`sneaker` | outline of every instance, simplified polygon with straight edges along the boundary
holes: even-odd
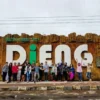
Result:
[[[89,79],[89,81],[92,81],[92,79]]]

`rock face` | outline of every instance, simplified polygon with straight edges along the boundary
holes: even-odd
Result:
[[[68,42],[76,42],[76,33],[70,33],[68,36]]]
[[[42,45],[47,44],[52,44],[53,51],[52,54],[53,59],[52,60],[54,64],[55,60],[54,57],[55,53],[55,49],[57,45],[62,44],[68,45],[71,49],[71,55],[72,59],[71,59],[74,66],[76,69],[76,62],[74,58],[74,52],[77,46],[78,47],[80,45],[84,44],[88,44],[88,52],[91,52],[93,56],[94,60],[93,58],[93,62],[94,68],[93,69],[92,76],[93,80],[100,80],[100,74],[99,76],[100,70],[100,66],[96,66],[99,65],[100,55],[100,35],[99,35],[92,33],[86,33],[85,36],[80,35],[76,35],[75,31],[74,33],[71,33],[67,36],[69,37],[62,35],[51,34],[49,35],[41,35],[40,33],[36,33],[33,35],[29,36],[28,34],[24,33],[20,34],[22,35],[20,36],[17,34],[8,34],[3,37],[0,37],[0,66],[2,67],[6,60],[6,46],[7,44],[11,44],[12,46],[12,44],[16,45],[14,44],[20,45],[25,48],[27,55],[27,59],[29,59],[29,48],[30,44],[36,44],[37,48],[37,52],[38,52],[39,52],[39,49]],[[84,72],[83,70],[83,77],[86,81],[86,68],[83,68]],[[20,56],[16,53],[14,56],[14,59],[16,59]],[[37,62],[39,62],[39,54],[37,53],[37,58]],[[13,38],[17,38],[17,40],[15,41],[10,40]],[[27,40],[20,41],[20,39],[23,39],[24,38]],[[8,41],[5,41],[5,38],[8,38]],[[78,77],[74,78],[77,79],[77,78]]]
[[[52,34],[48,37],[50,37],[50,43],[55,43],[59,42],[59,36],[56,35],[56,34]]]
[[[76,38],[76,41],[80,43],[85,43],[86,41],[85,37],[80,35],[79,34]]]

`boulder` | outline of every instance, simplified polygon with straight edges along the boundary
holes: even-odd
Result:
[[[50,42],[53,43],[59,42],[59,36],[55,34],[52,34],[48,37],[50,37]]]
[[[25,33],[22,33],[21,36],[21,38],[29,38],[29,35]]]
[[[81,35],[79,35],[76,37],[76,41],[80,43],[82,43],[86,42],[85,37]]]
[[[60,35],[60,42],[62,43],[66,43],[67,41],[67,37],[63,36],[65,35]]]
[[[76,33],[74,31],[72,34],[71,32],[68,36],[68,42],[76,42]]]

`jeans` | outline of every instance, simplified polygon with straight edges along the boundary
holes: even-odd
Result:
[[[30,81],[30,77],[31,73],[29,72],[27,72],[26,75],[27,78],[25,79],[28,81]]]
[[[86,75],[88,79],[91,79],[91,72],[87,72]]]
[[[44,72],[45,80],[46,82],[48,79],[48,72]]]
[[[82,72],[78,72],[78,77],[81,82],[82,80]]]
[[[40,76],[39,73],[34,73],[34,80],[35,82],[39,80]]]

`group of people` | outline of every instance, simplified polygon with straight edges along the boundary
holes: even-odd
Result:
[[[11,62],[9,65],[7,61],[6,63],[2,68],[2,78],[3,82],[12,82],[10,81],[17,82],[15,81],[20,82],[22,81],[23,83],[24,81],[28,82],[33,81],[34,83],[38,81],[46,81],[50,80],[55,81],[62,81],[64,79],[65,81],[69,81],[67,80],[71,81],[74,80],[76,72],[77,72],[77,74],[80,82],[81,80],[82,82],[82,63],[81,63],[76,60],[77,62],[77,66],[76,71],[73,65],[72,64],[69,66],[68,67],[67,63],[63,63],[53,64],[50,66],[48,65],[47,61],[43,64],[42,62],[41,64],[35,63],[34,62],[31,64],[27,61],[22,65],[21,66],[19,62],[18,64],[16,63],[12,64]],[[90,64],[89,63],[87,67],[87,71],[86,75],[89,80],[91,80],[91,70],[93,66]]]

